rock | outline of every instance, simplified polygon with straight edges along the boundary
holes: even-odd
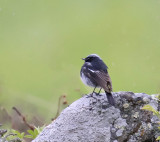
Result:
[[[159,106],[156,98],[143,93],[121,92],[116,92],[112,93],[116,102],[116,106],[111,106],[108,102],[105,94],[98,95],[95,93],[93,97],[89,97],[85,96],[71,104],[70,106],[63,110],[59,117],[44,129],[33,142],[147,142],[154,141],[160,134],[158,130],[158,123],[157,125],[158,120],[156,116],[154,116],[151,112],[147,111],[141,109],[144,105],[148,103],[152,105],[156,110]]]
[[[22,142],[22,140],[21,139],[17,137],[13,137],[13,139],[8,141],[7,138],[11,136],[15,136],[15,134],[11,133],[7,133],[7,130],[3,129],[0,129],[0,142]],[[2,125],[3,124],[0,124],[0,128]]]

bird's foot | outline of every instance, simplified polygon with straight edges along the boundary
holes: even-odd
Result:
[[[98,99],[97,98],[93,96],[93,92],[92,94],[86,95],[86,98],[92,98],[96,100],[96,103]]]
[[[90,93],[92,94],[86,95],[86,98],[91,98],[89,97],[95,98],[93,95],[93,93],[98,94],[95,92]]]
[[[95,92],[96,96],[102,96],[102,94],[98,93]]]
[[[92,94],[87,95],[89,94],[85,95],[86,97],[87,98],[93,97],[90,95]]]

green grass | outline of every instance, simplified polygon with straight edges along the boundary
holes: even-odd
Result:
[[[75,100],[81,97],[79,92],[74,91],[79,88],[81,93],[89,93],[92,89],[85,87],[81,82],[79,76],[80,69],[83,62],[80,58],[87,56],[88,54],[95,53],[99,54],[107,64],[109,68],[109,72],[113,83],[113,87],[114,91],[123,91],[144,92],[150,94],[159,93],[160,89],[160,39],[160,5],[159,1],[130,1],[126,0],[120,1],[67,1],[21,0],[7,1],[0,0],[0,104],[9,109],[13,106],[19,106],[24,112],[39,113],[49,119],[54,115],[57,108],[57,102],[60,95],[66,94],[70,103]]]

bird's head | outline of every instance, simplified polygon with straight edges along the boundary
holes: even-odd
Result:
[[[82,58],[82,60],[86,61],[84,62],[89,62],[103,60],[96,54],[92,54],[88,55],[86,58]]]

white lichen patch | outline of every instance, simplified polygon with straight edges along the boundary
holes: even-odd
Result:
[[[139,116],[139,112],[135,112],[133,116],[134,118],[138,118]]]
[[[128,108],[130,106],[128,105],[130,104],[127,103],[123,104],[123,106],[124,108]]]
[[[152,129],[153,128],[151,124],[152,123],[148,123],[147,125],[149,129]]]
[[[121,118],[118,118],[115,122],[114,127],[117,129],[123,128],[122,129],[126,126],[127,126],[126,120]]]
[[[143,100],[145,103],[149,103],[149,101],[150,101],[148,97],[144,97]]]

